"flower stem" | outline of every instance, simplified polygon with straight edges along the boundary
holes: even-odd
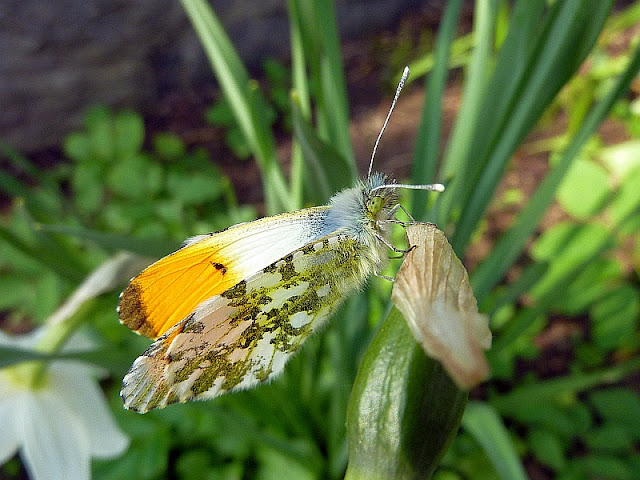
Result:
[[[69,338],[87,318],[89,318],[88,312],[93,308],[96,300],[91,299],[84,302],[73,314],[62,321],[47,326],[45,336],[37,343],[35,351],[46,354],[53,354],[59,351],[64,345]],[[40,388],[46,385],[45,375],[48,362],[47,360],[28,362],[21,366],[21,373],[25,375],[31,388],[36,389]]]

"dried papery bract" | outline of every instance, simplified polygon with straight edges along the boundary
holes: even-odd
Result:
[[[393,301],[405,317],[414,336],[422,346],[426,354],[438,360],[460,388],[468,390],[487,378],[490,370],[483,351],[491,347],[491,333],[488,327],[488,316],[479,313],[466,270],[455,254],[444,234],[431,224],[417,223],[406,228],[409,245],[416,246],[407,256],[397,274],[392,294]]]

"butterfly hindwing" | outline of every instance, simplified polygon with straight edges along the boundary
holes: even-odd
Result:
[[[368,254],[361,244],[349,236],[338,232],[311,243],[267,266],[218,295],[207,300],[153,343],[145,353],[137,359],[124,380],[122,394],[126,407],[140,411],[188,400],[212,398],[228,391],[246,388],[271,378],[282,370],[286,361],[300,346],[304,339],[326,319],[350,292],[360,287],[370,273],[369,262],[363,261]]]

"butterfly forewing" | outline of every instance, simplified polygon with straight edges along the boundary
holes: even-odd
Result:
[[[322,236],[323,221],[328,207],[317,207],[311,209],[269,217],[245,224],[241,224],[218,233],[196,237],[187,242],[184,247],[153,264],[133,279],[121,295],[118,311],[121,321],[131,329],[151,338],[157,338],[190,314],[207,299],[219,294],[290,252]]]
[[[281,371],[290,355],[298,349],[305,338],[327,318],[350,292],[360,287],[371,271],[372,263],[367,260],[368,250],[350,236],[338,232],[311,243],[267,266],[218,295],[206,301],[156,341],[134,364],[124,380],[122,394],[127,408],[144,411],[171,403],[210,398],[232,390],[246,388],[269,379]]]

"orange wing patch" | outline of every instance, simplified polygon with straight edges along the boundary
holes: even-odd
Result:
[[[118,309],[121,322],[133,330],[152,339],[156,339],[195,310],[197,306],[205,300],[221,293],[241,281],[243,274],[233,267],[233,261],[222,256],[218,251],[218,247],[205,240],[188,245],[154,263],[133,279],[121,294]]]

